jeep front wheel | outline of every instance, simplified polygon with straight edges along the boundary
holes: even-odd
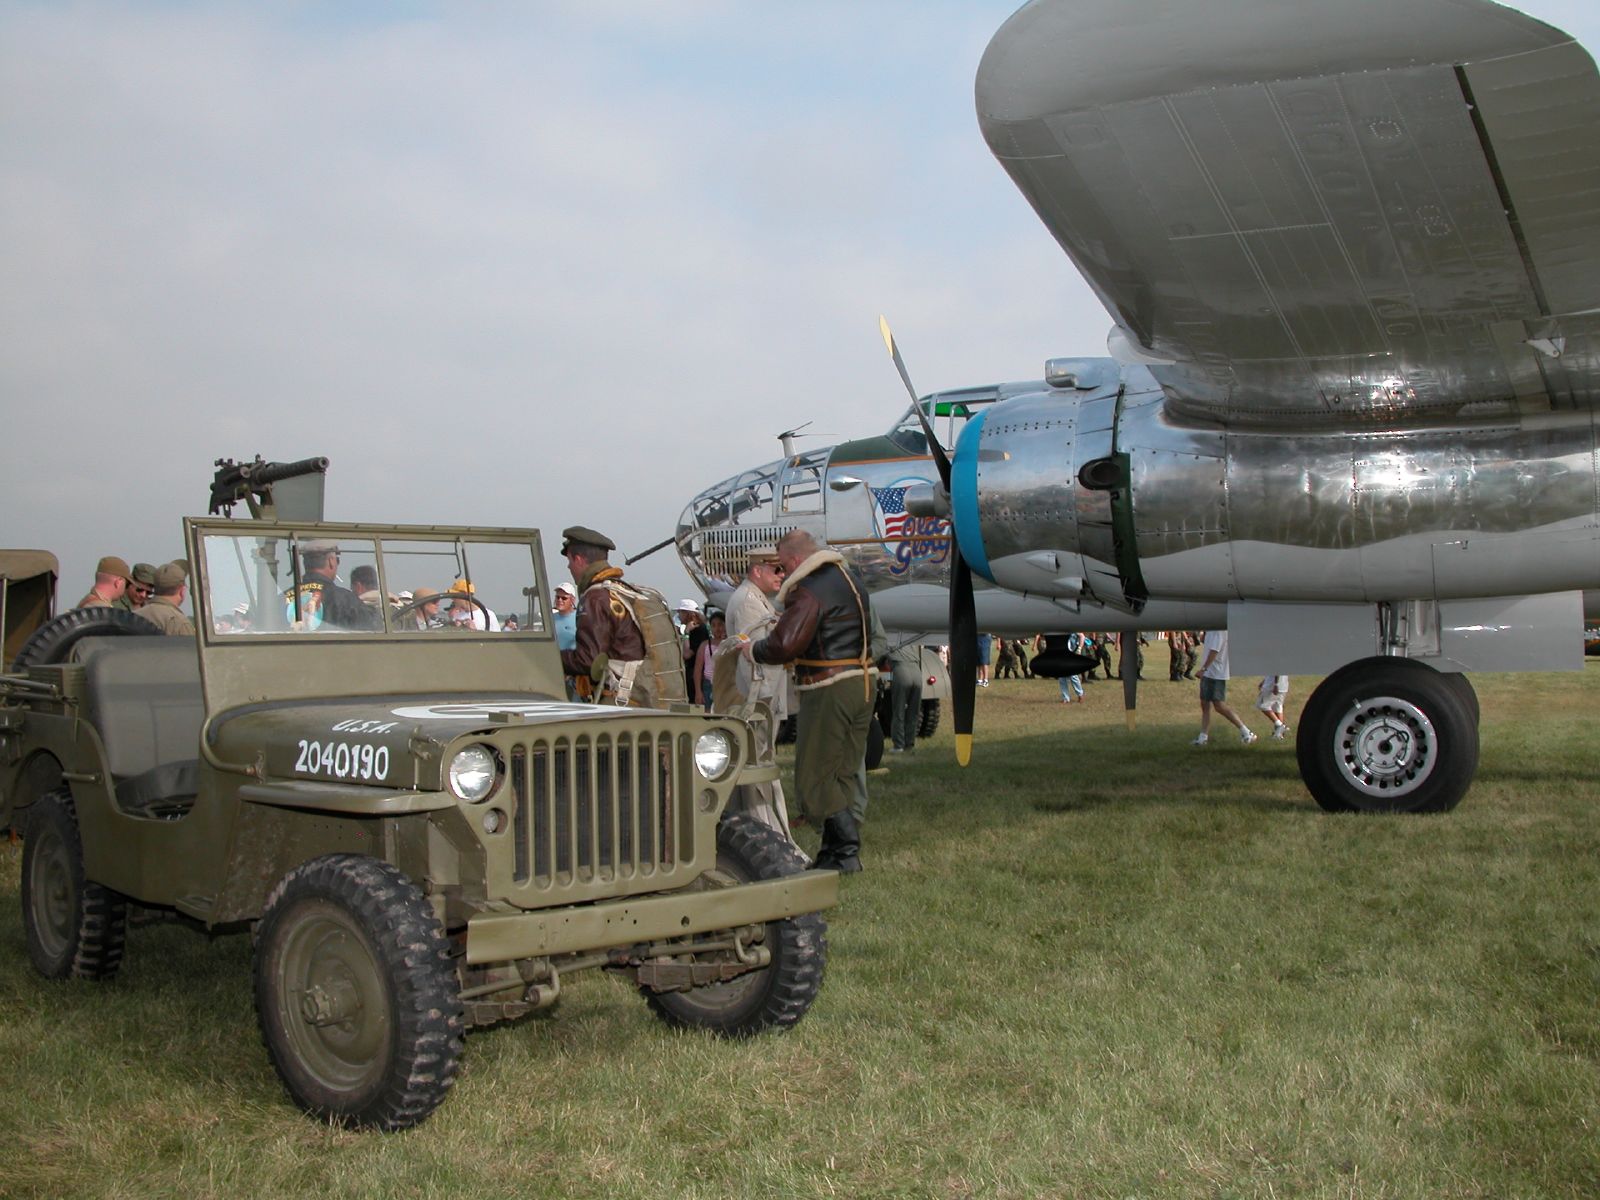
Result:
[[[404,874],[386,863],[357,855],[330,855],[307,862],[284,876],[268,898],[256,935],[254,970],[257,1013],[263,1039],[277,1073],[295,1102],[315,1115],[349,1126],[396,1130],[419,1124],[443,1100],[454,1080],[462,1046],[463,1026],[458,984],[443,934],[426,899]]]
[[[789,1028],[801,1019],[821,989],[826,953],[826,925],[819,913],[809,913],[767,923],[761,943],[771,955],[768,964],[728,980],[679,991],[656,992],[642,987],[648,1006],[660,1019],[675,1027],[704,1029],[726,1037],[747,1037],[771,1028]],[[717,874],[724,885],[776,878],[807,870],[808,863],[789,839],[744,813],[727,814],[719,824]],[[715,962],[733,958],[731,950],[710,955]]]
[[[118,893],[85,879],[80,835],[71,794],[63,790],[40,796],[28,809],[24,832],[21,905],[28,953],[35,968],[47,978],[109,979],[116,973],[122,959],[126,924],[126,899]]]

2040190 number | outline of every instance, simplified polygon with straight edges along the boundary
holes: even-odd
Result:
[[[295,770],[300,773],[331,775],[340,779],[383,780],[387,775],[390,763],[389,747],[364,743],[299,741]]]

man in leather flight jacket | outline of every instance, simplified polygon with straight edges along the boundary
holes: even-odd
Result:
[[[756,662],[768,664],[794,663],[799,701],[795,775],[800,802],[809,820],[822,826],[822,842],[815,865],[848,873],[860,870],[860,831],[849,805],[855,797],[855,777],[864,757],[869,726],[875,706],[875,668],[869,654],[869,602],[864,588],[839,553],[821,548],[809,533],[797,529],[779,540],[776,551],[787,578],[777,598],[784,610],[769,635],[742,648]]]

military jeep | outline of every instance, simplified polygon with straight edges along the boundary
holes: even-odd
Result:
[[[213,931],[253,932],[254,989],[260,1030],[272,1063],[295,1103],[326,1120],[389,1131],[417,1124],[441,1102],[454,1080],[465,1031],[554,1004],[572,972],[593,968],[626,976],[665,1023],[738,1036],[797,1023],[819,992],[826,931],[819,912],[837,900],[837,874],[812,870],[787,838],[723,808],[736,784],[768,778],[745,723],[680,707],[664,712],[568,702],[550,622],[540,537],[533,531],[291,522],[280,518],[186,520],[197,636],[161,636],[132,613],[76,609],[41,627],[0,682],[0,825],[9,814],[24,834],[21,897],[28,955],[45,977],[105,979],[119,968],[130,905]],[[341,625],[306,602],[307,563],[336,553],[338,580],[377,579],[362,626]],[[523,628],[501,632],[489,596],[518,602]]]

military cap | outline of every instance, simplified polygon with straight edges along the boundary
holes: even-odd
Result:
[[[750,549],[748,553],[748,565],[753,566],[779,562],[779,557],[775,547],[764,546]]]
[[[151,564],[142,562],[134,564],[130,577],[131,581],[149,587],[154,587],[157,568]]]
[[[566,554],[568,544],[577,542],[601,547],[609,551],[616,549],[616,545],[611,539],[591,528],[580,526],[572,526],[563,530],[562,555]]]
[[[299,552],[304,556],[324,555],[339,552],[339,546],[335,541],[323,539],[317,540],[299,542]]]
[[[187,576],[182,565],[176,562],[169,562],[156,569],[154,576],[154,585],[156,590],[164,592],[175,590],[186,582]]]
[[[96,567],[96,575],[112,575],[126,580],[131,579],[130,569],[125,560],[116,556],[105,556],[100,559]]]

